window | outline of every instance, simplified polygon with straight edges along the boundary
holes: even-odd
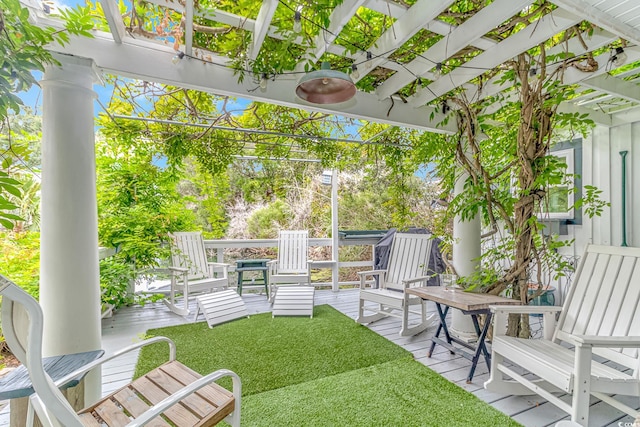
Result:
[[[549,186],[546,199],[543,203],[541,217],[544,219],[574,219],[574,188],[573,177],[575,172],[574,167],[574,149],[566,149],[552,152],[551,154],[559,159],[558,160],[566,165],[564,173],[565,176],[560,184],[553,185]]]

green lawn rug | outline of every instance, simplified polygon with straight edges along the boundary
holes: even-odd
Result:
[[[412,354],[327,305],[315,306],[313,318],[303,317],[280,317],[272,318],[270,313],[256,315],[210,328],[203,322],[149,330],[147,334],[151,336],[166,336],[175,341],[177,348],[177,359],[187,366],[204,375],[220,368],[230,369],[238,374],[242,381],[243,395],[249,395],[275,389],[402,358],[412,358]],[[166,343],[142,348],[136,371],[136,378],[168,360],[168,352]],[[230,388],[230,383],[220,383]]]
[[[324,426],[375,427],[449,427],[468,426],[479,427],[520,426],[520,424],[418,362],[404,358],[397,360],[246,397],[242,405],[241,420],[243,426],[301,426],[319,427]]]
[[[242,426],[381,426],[519,426],[516,422],[413,359],[412,354],[330,307],[315,306],[314,317],[272,317],[268,312],[209,328],[206,322],[149,330],[148,335],[169,337],[176,342],[178,360],[204,375],[221,368],[231,369],[241,377],[243,390]],[[166,343],[142,348],[136,371],[136,377],[167,361],[168,353]],[[230,389],[232,383],[221,381],[222,385]]]

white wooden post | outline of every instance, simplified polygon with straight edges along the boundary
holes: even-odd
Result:
[[[459,275],[464,276],[472,274],[478,267],[479,263],[478,259],[481,254],[481,225],[480,216],[476,215],[473,219],[463,221],[461,217],[457,215],[454,220],[453,229],[453,235],[452,258],[453,265]],[[477,339],[477,335],[470,316],[466,316],[459,311],[454,309],[452,312],[450,332],[461,339],[469,341]],[[464,190],[464,186],[466,179],[470,176],[465,172],[461,172],[455,183],[454,191],[454,195],[461,194]]]
[[[338,173],[336,169],[333,169],[331,178],[332,182],[331,187],[331,209],[332,231],[332,290],[336,293],[339,289],[339,247],[338,212]]]
[[[47,66],[41,85],[43,89],[43,133],[42,150],[40,302],[44,313],[44,332],[43,353],[47,356],[94,350],[101,348],[100,300],[97,222],[94,122],[94,94],[92,87],[96,77],[91,60],[62,55],[54,55],[61,64]],[[97,399],[100,395],[100,371],[88,376],[85,386],[87,399]]]

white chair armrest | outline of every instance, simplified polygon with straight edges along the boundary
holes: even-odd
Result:
[[[373,275],[379,275],[387,272],[385,271],[387,270],[370,270],[368,271],[363,271],[356,273],[359,275],[362,277],[362,276]]]
[[[104,363],[120,356],[148,345],[160,342],[167,342],[169,346],[169,360],[172,361],[176,359],[176,350],[175,343],[167,337],[160,336],[147,339],[129,346],[109,355],[105,355],[87,364],[55,382],[55,386],[59,387],[68,382],[77,376],[85,374],[94,368]]]
[[[278,260],[271,260],[267,262],[268,271],[270,275],[274,275],[277,274],[277,270]]]
[[[180,267],[175,267],[171,266],[169,267],[168,268],[169,272],[173,274],[174,273],[184,274],[188,272],[189,270],[188,268]]]
[[[495,314],[494,321],[494,337],[502,336],[506,334],[506,330],[500,329],[507,324],[507,318],[508,314],[543,314],[543,336],[546,340],[552,338],[556,323],[556,313],[561,312],[562,307],[558,306],[507,305],[492,305],[488,308]]]
[[[209,271],[210,276],[214,277],[218,277],[215,274],[221,272],[222,274],[222,278],[227,278],[230,265],[226,263],[211,262],[207,262],[207,264]]]
[[[356,273],[360,276],[360,289],[365,289],[366,285],[366,278],[370,276],[372,277],[375,276],[381,277],[379,276],[387,272],[385,271],[387,270],[371,270],[367,271],[364,271]]]
[[[420,276],[418,277],[412,278],[405,280],[402,281],[403,284],[405,288],[407,288],[416,283],[422,282],[426,282],[432,276]]]
[[[608,347],[612,348],[623,347],[640,347],[640,336],[599,336],[577,335],[573,335],[569,338],[573,341],[573,343],[579,346]]]

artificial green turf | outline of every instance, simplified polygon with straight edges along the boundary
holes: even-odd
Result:
[[[241,416],[242,426],[347,426],[351,427],[366,426],[438,426],[520,426],[520,424],[413,359],[402,358],[397,360],[246,397],[243,402]]]
[[[220,368],[230,369],[241,377],[243,396],[241,419],[244,426],[515,426],[519,424],[413,359],[412,354],[328,306],[315,306],[314,318],[296,317],[278,317],[272,320],[270,312],[208,328],[206,322],[149,330],[148,335],[171,337],[176,343],[179,361],[204,375]],[[167,360],[166,343],[143,348],[135,374],[147,372]],[[230,389],[230,381],[220,384]]]
[[[299,317],[280,317],[272,318],[270,313],[261,314],[209,328],[205,322],[148,330],[148,336],[167,336],[175,341],[177,348],[177,359],[187,366],[204,375],[222,367],[237,372],[242,381],[243,395],[249,395],[309,381],[401,358],[411,358],[412,354],[344,315],[327,305],[315,306],[313,318]],[[136,377],[147,372],[167,360],[168,355],[166,343],[143,348],[136,369]]]

